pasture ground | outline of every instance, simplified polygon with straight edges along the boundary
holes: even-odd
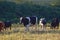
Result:
[[[0,32],[0,40],[60,40],[60,27],[59,29],[55,29],[55,31],[53,28],[53,30],[48,27],[47,26],[46,31],[42,31],[38,30],[40,31],[34,29],[33,30],[31,26],[30,29],[30,31],[29,32],[25,32],[24,29],[24,27],[18,27],[21,25],[12,25],[12,30],[6,29],[8,30]],[[33,26],[33,28],[34,28],[34,27]]]

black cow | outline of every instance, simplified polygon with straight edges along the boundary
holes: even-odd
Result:
[[[59,19],[57,18],[53,18],[52,22],[51,23],[51,29],[55,28],[54,29],[56,28],[59,29]]]
[[[11,21],[5,21],[4,24],[5,24],[4,29],[7,30],[5,29],[10,28],[11,31],[11,24],[12,26]]]

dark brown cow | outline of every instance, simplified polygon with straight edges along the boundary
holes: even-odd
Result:
[[[4,22],[0,21],[0,31],[3,30],[4,26]]]
[[[10,28],[11,31],[11,22],[9,21],[4,21],[6,22],[0,21],[0,31],[5,29],[6,30],[8,28]]]

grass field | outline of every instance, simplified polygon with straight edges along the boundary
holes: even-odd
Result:
[[[24,27],[18,27],[21,25],[11,25],[15,27],[12,27],[12,30],[6,29],[8,30],[0,32],[0,40],[60,40],[60,27],[57,31],[57,29],[54,30],[53,28],[53,30],[48,27],[47,26],[46,31],[40,31],[33,29],[31,28],[33,27],[30,27],[30,31],[29,32],[25,32],[24,29]]]

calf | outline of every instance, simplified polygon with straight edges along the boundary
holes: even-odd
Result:
[[[46,28],[46,22],[45,18],[41,18],[39,22],[39,24],[44,31]]]

